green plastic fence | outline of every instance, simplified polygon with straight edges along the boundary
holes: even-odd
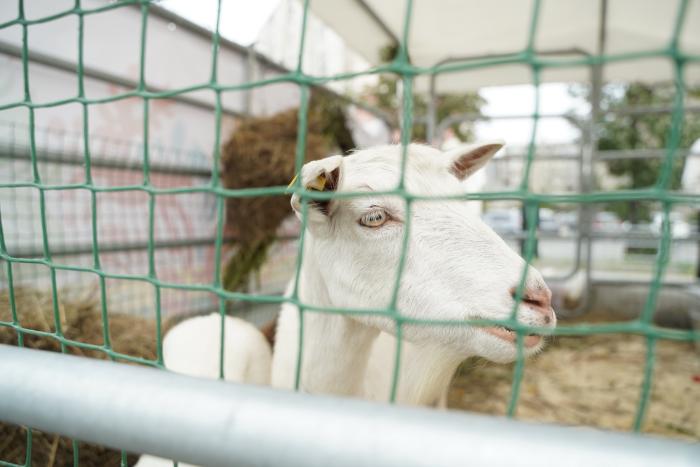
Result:
[[[402,181],[396,189],[383,193],[403,196],[407,204],[407,220],[403,243],[404,252],[410,233],[410,213],[412,201],[432,199],[475,200],[517,200],[524,203],[528,228],[524,256],[528,263],[532,261],[536,234],[534,221],[541,203],[592,203],[641,200],[659,202],[663,208],[662,234],[649,294],[639,319],[623,323],[558,326],[551,335],[587,335],[601,333],[627,333],[645,336],[647,341],[646,364],[633,429],[640,430],[648,404],[655,358],[655,345],[658,339],[700,340],[700,333],[655,327],[651,320],[669,256],[670,234],[669,212],[674,204],[700,204],[700,196],[668,191],[674,159],[677,155],[684,114],[684,68],[687,64],[700,62],[700,56],[684,54],[678,44],[689,2],[684,0],[679,3],[671,39],[665,48],[621,54],[608,54],[562,59],[540,57],[534,47],[542,0],[535,0],[530,19],[526,47],[520,52],[502,56],[461,61],[429,67],[416,67],[408,60],[407,47],[411,24],[412,0],[406,0],[401,41],[395,61],[361,72],[322,77],[309,76],[303,72],[303,56],[309,1],[305,1],[298,61],[294,71],[273,78],[233,85],[219,83],[218,63],[220,4],[213,38],[210,81],[193,86],[161,92],[148,91],[144,75],[149,0],[125,0],[94,8],[83,8],[80,0],[76,0],[73,8],[46,17],[29,20],[25,17],[23,0],[19,0],[19,17],[0,25],[0,29],[21,26],[24,100],[0,106],[0,111],[24,107],[29,113],[30,148],[28,156],[32,162],[33,181],[1,183],[0,189],[33,188],[38,190],[42,229],[43,259],[14,257],[8,253],[0,221],[0,256],[6,271],[13,321],[0,323],[16,331],[18,345],[22,346],[25,335],[43,336],[58,340],[64,353],[70,346],[100,351],[112,358],[163,368],[160,307],[161,288],[209,292],[217,296],[222,320],[227,300],[273,303],[290,302],[299,306],[302,318],[307,311],[354,314],[371,313],[388,315],[395,321],[398,345],[391,399],[395,396],[403,324],[418,324],[442,326],[487,325],[505,325],[517,331],[518,357],[515,367],[508,412],[511,417],[517,406],[524,363],[522,349],[523,335],[540,330],[516,322],[516,304],[509,320],[447,321],[416,320],[403,317],[396,305],[403,260],[399,264],[390,305],[384,309],[350,309],[322,310],[301,302],[295,289],[291,297],[263,296],[226,291],[221,286],[221,273],[218,267],[210,284],[188,285],[163,281],[156,274],[154,256],[154,210],[159,195],[202,192],[216,195],[217,229],[215,247],[215,264],[221,264],[225,198],[289,194],[295,192],[303,195],[302,209],[306,213],[308,201],[359,196],[363,193],[329,193],[305,191],[298,180],[290,187],[278,187],[231,190],[222,188],[219,177],[221,135],[222,93],[248,90],[278,83],[297,83],[301,92],[296,160],[297,173],[304,159],[309,89],[330,81],[345,80],[368,74],[391,73],[401,76],[403,91],[401,142],[404,156],[407,143],[411,142],[413,81],[416,76],[464,71],[506,64],[524,64],[529,66],[536,91],[534,121],[523,178],[517,190],[437,197],[417,196],[406,191]],[[647,189],[590,192],[583,194],[536,194],[529,191],[529,177],[535,154],[535,138],[539,117],[539,86],[541,73],[546,69],[584,66],[597,67],[612,63],[659,57],[670,59],[674,66],[675,95],[672,111],[672,122],[663,164],[655,185]],[[215,95],[217,121],[210,182],[204,187],[157,188],[150,183],[148,122],[151,101],[202,90],[212,91]],[[138,86],[132,90],[101,99],[86,99],[83,74],[84,22],[86,16],[133,5],[141,7],[141,50]],[[137,96],[143,101],[143,184],[110,187],[98,186],[93,181],[88,133],[91,105],[121,100]],[[103,270],[100,263],[100,240],[97,233],[97,193],[140,190],[149,196],[148,239],[149,274],[145,275],[114,274]],[[29,53],[30,26],[57,20],[68,16],[77,16],[79,27],[77,75],[78,83],[75,97],[41,104],[34,103],[30,92]],[[36,109],[79,103],[82,107],[84,142],[84,182],[72,184],[43,184],[38,168],[34,126]],[[156,361],[147,360],[113,351],[110,341],[105,279],[124,279],[144,281],[154,286],[158,348]],[[92,267],[81,267],[58,263],[52,257],[46,222],[45,194],[48,190],[87,190],[91,194],[92,214]],[[68,339],[62,334],[55,273],[60,270],[94,273],[99,279],[104,344],[94,345]],[[13,291],[13,263],[41,264],[49,269],[51,278],[55,332],[44,332],[20,326]],[[32,435],[28,430],[26,466],[31,463]],[[520,302],[525,278],[523,270],[516,301]],[[79,452],[74,442],[74,462],[78,464]],[[304,235],[302,230],[298,252],[303,251]],[[298,273],[304,258],[299,254],[296,267]],[[301,359],[298,354],[297,386]],[[219,370],[223,375],[223,354]],[[0,459],[0,465],[14,465]],[[405,156],[400,171],[405,171]]]

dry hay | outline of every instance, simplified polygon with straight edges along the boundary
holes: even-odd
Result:
[[[281,186],[287,185],[294,178],[298,127],[298,108],[265,117],[250,117],[240,121],[222,148],[221,161],[221,177],[223,186],[229,189],[240,189]],[[229,197],[226,201],[226,231],[236,239],[236,251],[223,267],[223,287],[228,290],[235,291],[245,284],[251,272],[260,268],[283,220],[292,213],[288,194],[247,197]],[[320,92],[314,92],[310,100],[307,116],[304,162],[320,159],[332,153],[347,153],[355,147],[345,114],[344,104],[337,99]]]
[[[239,123],[222,149],[222,167],[221,176],[224,187],[231,189],[238,189],[260,187],[283,186],[289,184],[295,174],[295,151],[297,142],[298,110],[294,109],[268,117],[246,118]],[[274,234],[284,218],[291,214],[288,196],[229,197],[226,201],[226,223],[230,233],[242,244],[253,244]],[[321,132],[321,122],[310,112],[306,140],[305,161],[315,160],[327,156],[331,146]]]
[[[239,189],[288,185],[295,175],[295,152],[297,141],[298,113],[296,109],[276,114],[270,117],[247,118],[240,122],[222,149],[222,184],[229,189]],[[282,222],[291,212],[288,196],[229,197],[226,201],[226,230],[237,240],[236,251],[223,268],[223,287],[228,290],[235,291],[248,280],[249,274],[261,266]],[[305,161],[315,160],[326,156],[330,146],[320,133],[321,127],[315,113],[309,113]]]
[[[631,335],[591,335],[576,337],[559,337],[540,354],[526,363],[516,415],[521,420],[590,426],[613,430],[630,431],[638,404],[646,354],[645,338]],[[651,397],[642,431],[646,433],[693,440],[700,440],[700,361],[692,343],[659,340],[656,347],[656,360]],[[466,363],[453,382],[449,397],[449,407],[490,414],[505,415],[510,394],[514,365],[500,365],[481,361]]]
[[[62,331],[66,338],[91,344],[102,345],[103,339],[101,308],[95,294],[74,293],[63,289],[59,294],[58,305]],[[155,326],[153,322],[142,318],[109,312],[110,340],[115,351],[132,356],[155,360],[156,349]],[[53,302],[50,293],[42,292],[33,289],[16,287],[14,296],[20,324],[24,328],[47,332],[55,332]],[[60,467],[73,465],[73,450],[71,440],[67,438],[32,430],[32,466]],[[0,423],[0,460],[24,465],[26,442],[26,432],[24,428]],[[121,454],[111,449],[78,441],[80,465],[88,467],[120,466]],[[24,334],[24,345],[31,348],[60,352],[61,348],[59,341],[55,339]],[[0,292],[0,321],[12,321],[8,292]],[[11,328],[0,325],[0,344],[17,345],[17,333]],[[104,353],[96,350],[67,347],[67,353],[102,359],[110,358]],[[137,461],[138,455],[127,455],[130,466]]]

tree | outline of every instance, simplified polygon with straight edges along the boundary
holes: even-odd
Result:
[[[629,114],[608,112],[622,109],[672,106],[675,90],[674,85],[668,84],[655,86],[638,83],[634,83],[623,86],[608,86],[603,89],[600,105],[604,116],[598,127],[598,150],[654,149],[661,150],[668,146],[672,119],[671,113],[661,113]],[[621,178],[621,188],[642,188],[651,186],[655,183],[663,165],[663,158],[632,158],[605,161],[610,173]],[[638,201],[632,201],[628,203],[615,203],[605,207],[615,212],[622,218],[634,223],[650,220],[650,204]],[[687,150],[700,136],[700,116],[693,113],[686,113],[683,117],[683,125],[679,147]],[[669,187],[676,190],[680,185],[685,158],[677,157],[674,165]],[[700,89],[687,91],[687,102],[700,97]],[[579,95],[588,93],[579,88],[572,91]]]
[[[402,96],[397,92],[400,79],[397,75],[380,75],[378,83],[374,86],[367,87],[360,99],[368,101],[380,109],[390,114],[400,113],[402,108]],[[481,106],[486,102],[475,92],[461,93],[437,94],[436,113],[438,123],[448,116],[466,113],[479,115]],[[427,115],[428,107],[428,95],[413,94],[413,117],[423,117]],[[460,122],[450,126],[457,137],[463,141],[467,141],[473,138],[472,125],[468,122]],[[426,125],[422,122],[414,122],[412,133],[412,140],[423,141],[427,140]],[[396,54],[396,47],[388,46],[381,51],[382,60],[386,62],[393,60]]]

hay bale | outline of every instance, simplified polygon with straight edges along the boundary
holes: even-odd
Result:
[[[222,164],[221,177],[223,186],[230,189],[281,186],[287,185],[295,176],[295,159],[297,139],[298,110],[294,109],[270,116],[244,119],[238,125],[222,149]],[[236,252],[223,268],[223,287],[234,292],[247,282],[250,273],[259,269],[265,260],[269,249],[283,220],[292,213],[287,195],[228,198],[226,202],[226,231],[237,238]],[[354,148],[354,143],[346,121],[343,108],[339,103],[319,93],[313,96],[308,113],[305,162],[319,159],[328,155],[335,149],[344,153]]]
[[[250,118],[241,121],[223,147],[221,159],[222,163],[221,179],[224,187],[231,189],[278,186],[287,185],[295,175],[295,154],[298,120],[297,109],[276,114],[270,117]],[[258,196],[260,197],[228,198],[226,202],[226,222],[229,230],[242,245],[249,245],[274,235],[282,220],[290,214],[291,210],[287,196]],[[330,146],[322,134],[319,122],[310,112],[307,131],[305,162],[322,158],[328,154]]]
[[[58,292],[58,309],[62,333],[68,339],[95,345],[103,345],[103,327],[100,302],[95,289],[63,289]],[[155,323],[143,318],[109,311],[108,315],[110,340],[114,351],[132,356],[154,360],[156,355]],[[50,292],[23,287],[15,287],[14,296],[19,322],[22,327],[43,332],[55,332],[53,300]],[[57,339],[24,334],[24,345],[30,348],[60,352],[60,343]],[[0,294],[0,321],[12,321],[8,291],[3,290]],[[68,353],[75,355],[101,359],[110,358],[103,352],[95,350],[70,347]],[[17,345],[17,334],[12,328],[0,326],[0,343]]]
[[[58,307],[62,332],[66,338],[82,342],[99,345],[103,343],[101,307],[95,294],[82,291],[61,290],[58,295],[59,299]],[[115,351],[129,355],[153,360],[156,356],[155,324],[143,318],[109,312],[109,330],[112,347]],[[53,300],[50,293],[29,288],[15,287],[14,296],[19,321],[22,327],[38,331],[55,332]],[[73,466],[73,442],[68,438],[32,430],[32,466]],[[21,427],[0,423],[0,460],[24,465],[26,453],[26,430]],[[77,442],[80,464],[87,467],[120,466],[122,461],[120,452],[100,446]],[[23,334],[24,345],[30,348],[61,352],[60,342],[54,338]],[[8,292],[3,290],[0,294],[0,321],[12,321]],[[0,326],[0,344],[17,345],[18,337],[13,328]],[[95,350],[70,347],[66,351],[71,354],[101,359],[110,358],[105,353]],[[138,460],[138,455],[128,454],[127,459],[130,466]]]
[[[221,175],[223,186],[230,189],[279,186],[288,184],[295,174],[295,150],[297,142],[298,115],[296,109],[266,117],[245,119],[237,127],[222,149],[222,166]],[[249,275],[264,263],[270,246],[275,240],[277,230],[284,219],[291,214],[288,197],[277,195],[226,199],[226,230],[237,239],[236,251],[223,267],[222,282],[226,290],[235,291],[248,282]],[[325,138],[321,135],[318,121],[309,113],[305,161],[315,160],[325,156],[329,148]]]

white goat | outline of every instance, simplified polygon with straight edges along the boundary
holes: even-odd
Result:
[[[310,202],[307,211],[307,228],[303,261],[298,283],[299,300],[322,311],[310,310],[304,313],[303,348],[300,388],[306,392],[358,396],[376,400],[388,400],[391,386],[396,345],[394,320],[375,314],[333,314],[335,308],[378,309],[389,305],[402,250],[403,236],[410,219],[408,247],[396,305],[402,316],[411,319],[453,320],[508,318],[514,306],[513,295],[526,263],[458,199],[414,201],[409,211],[402,196],[380,194],[396,187],[400,178],[401,147],[387,146],[357,152],[344,158],[336,156],[305,164],[301,176],[304,187],[319,191],[366,192],[367,196]],[[517,356],[515,332],[503,327],[432,326],[404,323],[397,403],[421,405],[445,405],[446,391],[458,365],[466,358],[478,355],[497,362],[510,362]],[[461,181],[483,166],[503,144],[499,142],[458,147],[445,153],[419,144],[408,146],[404,181],[408,193],[421,196],[451,196],[461,194]],[[220,319],[216,314],[183,322],[168,333],[164,345],[166,367],[192,376],[217,377]],[[235,360],[226,364],[226,379],[264,384],[269,374],[269,347],[261,332],[242,320],[226,318],[226,354]],[[273,387],[294,388],[299,341],[299,310],[289,302],[282,307],[277,328],[271,377]],[[517,316],[520,322],[533,326],[554,327],[557,320],[550,304],[551,294],[538,271],[529,266],[524,294]],[[525,355],[531,355],[541,349],[544,340],[538,335],[529,335],[524,338]],[[139,467],[163,465],[161,459],[143,455]],[[291,205],[301,218],[301,201],[295,194]]]
[[[192,376],[216,379],[219,374],[219,359],[221,347],[221,317],[217,312],[207,315],[190,318],[179,323],[166,333],[163,343],[163,354],[165,367],[169,370]],[[224,321],[224,378],[228,381],[264,385],[270,383],[271,352],[269,344],[255,326],[241,319],[225,316]]]
[[[219,365],[221,345],[221,317],[217,312],[208,315],[189,318],[179,323],[166,333],[163,342],[163,355],[165,367],[174,372],[202,378],[217,379],[219,375]],[[262,385],[269,385],[272,354],[270,347],[264,336],[255,326],[241,319],[227,316],[224,319],[224,379],[228,381]],[[171,467],[174,463],[170,460],[142,454],[135,467]],[[189,464],[179,463],[180,467],[194,467]]]
[[[310,201],[307,210],[307,228],[298,291],[300,301],[315,308],[304,313],[300,389],[306,392],[356,396],[387,400],[392,376],[395,320],[373,313],[335,314],[332,309],[344,308],[377,310],[389,306],[400,260],[405,229],[410,227],[405,262],[395,306],[404,318],[438,320],[507,319],[514,308],[513,293],[527,264],[459,200],[446,199],[414,201],[408,210],[404,197],[380,193],[395,189],[401,177],[401,147],[385,146],[357,152],[348,157],[334,156],[304,165],[300,180],[307,189],[329,192],[365,192],[367,196]],[[501,327],[432,326],[416,324],[403,324],[404,349],[397,398],[400,403],[432,405],[444,399],[445,391],[458,365],[463,359],[478,355],[497,362],[513,361],[517,354],[514,331]],[[483,166],[502,145],[501,141],[455,148],[444,153],[422,145],[408,146],[403,185],[411,195],[451,197],[462,193],[461,181]],[[272,386],[294,388],[299,341],[299,311],[293,304],[284,304],[279,318],[272,367]],[[538,271],[529,266],[523,300],[518,309],[518,321],[533,326],[554,327],[556,319],[550,304],[551,294]],[[528,335],[524,340],[526,356],[536,352],[544,345],[541,335]],[[303,210],[299,196],[294,195],[291,203],[299,218]]]

